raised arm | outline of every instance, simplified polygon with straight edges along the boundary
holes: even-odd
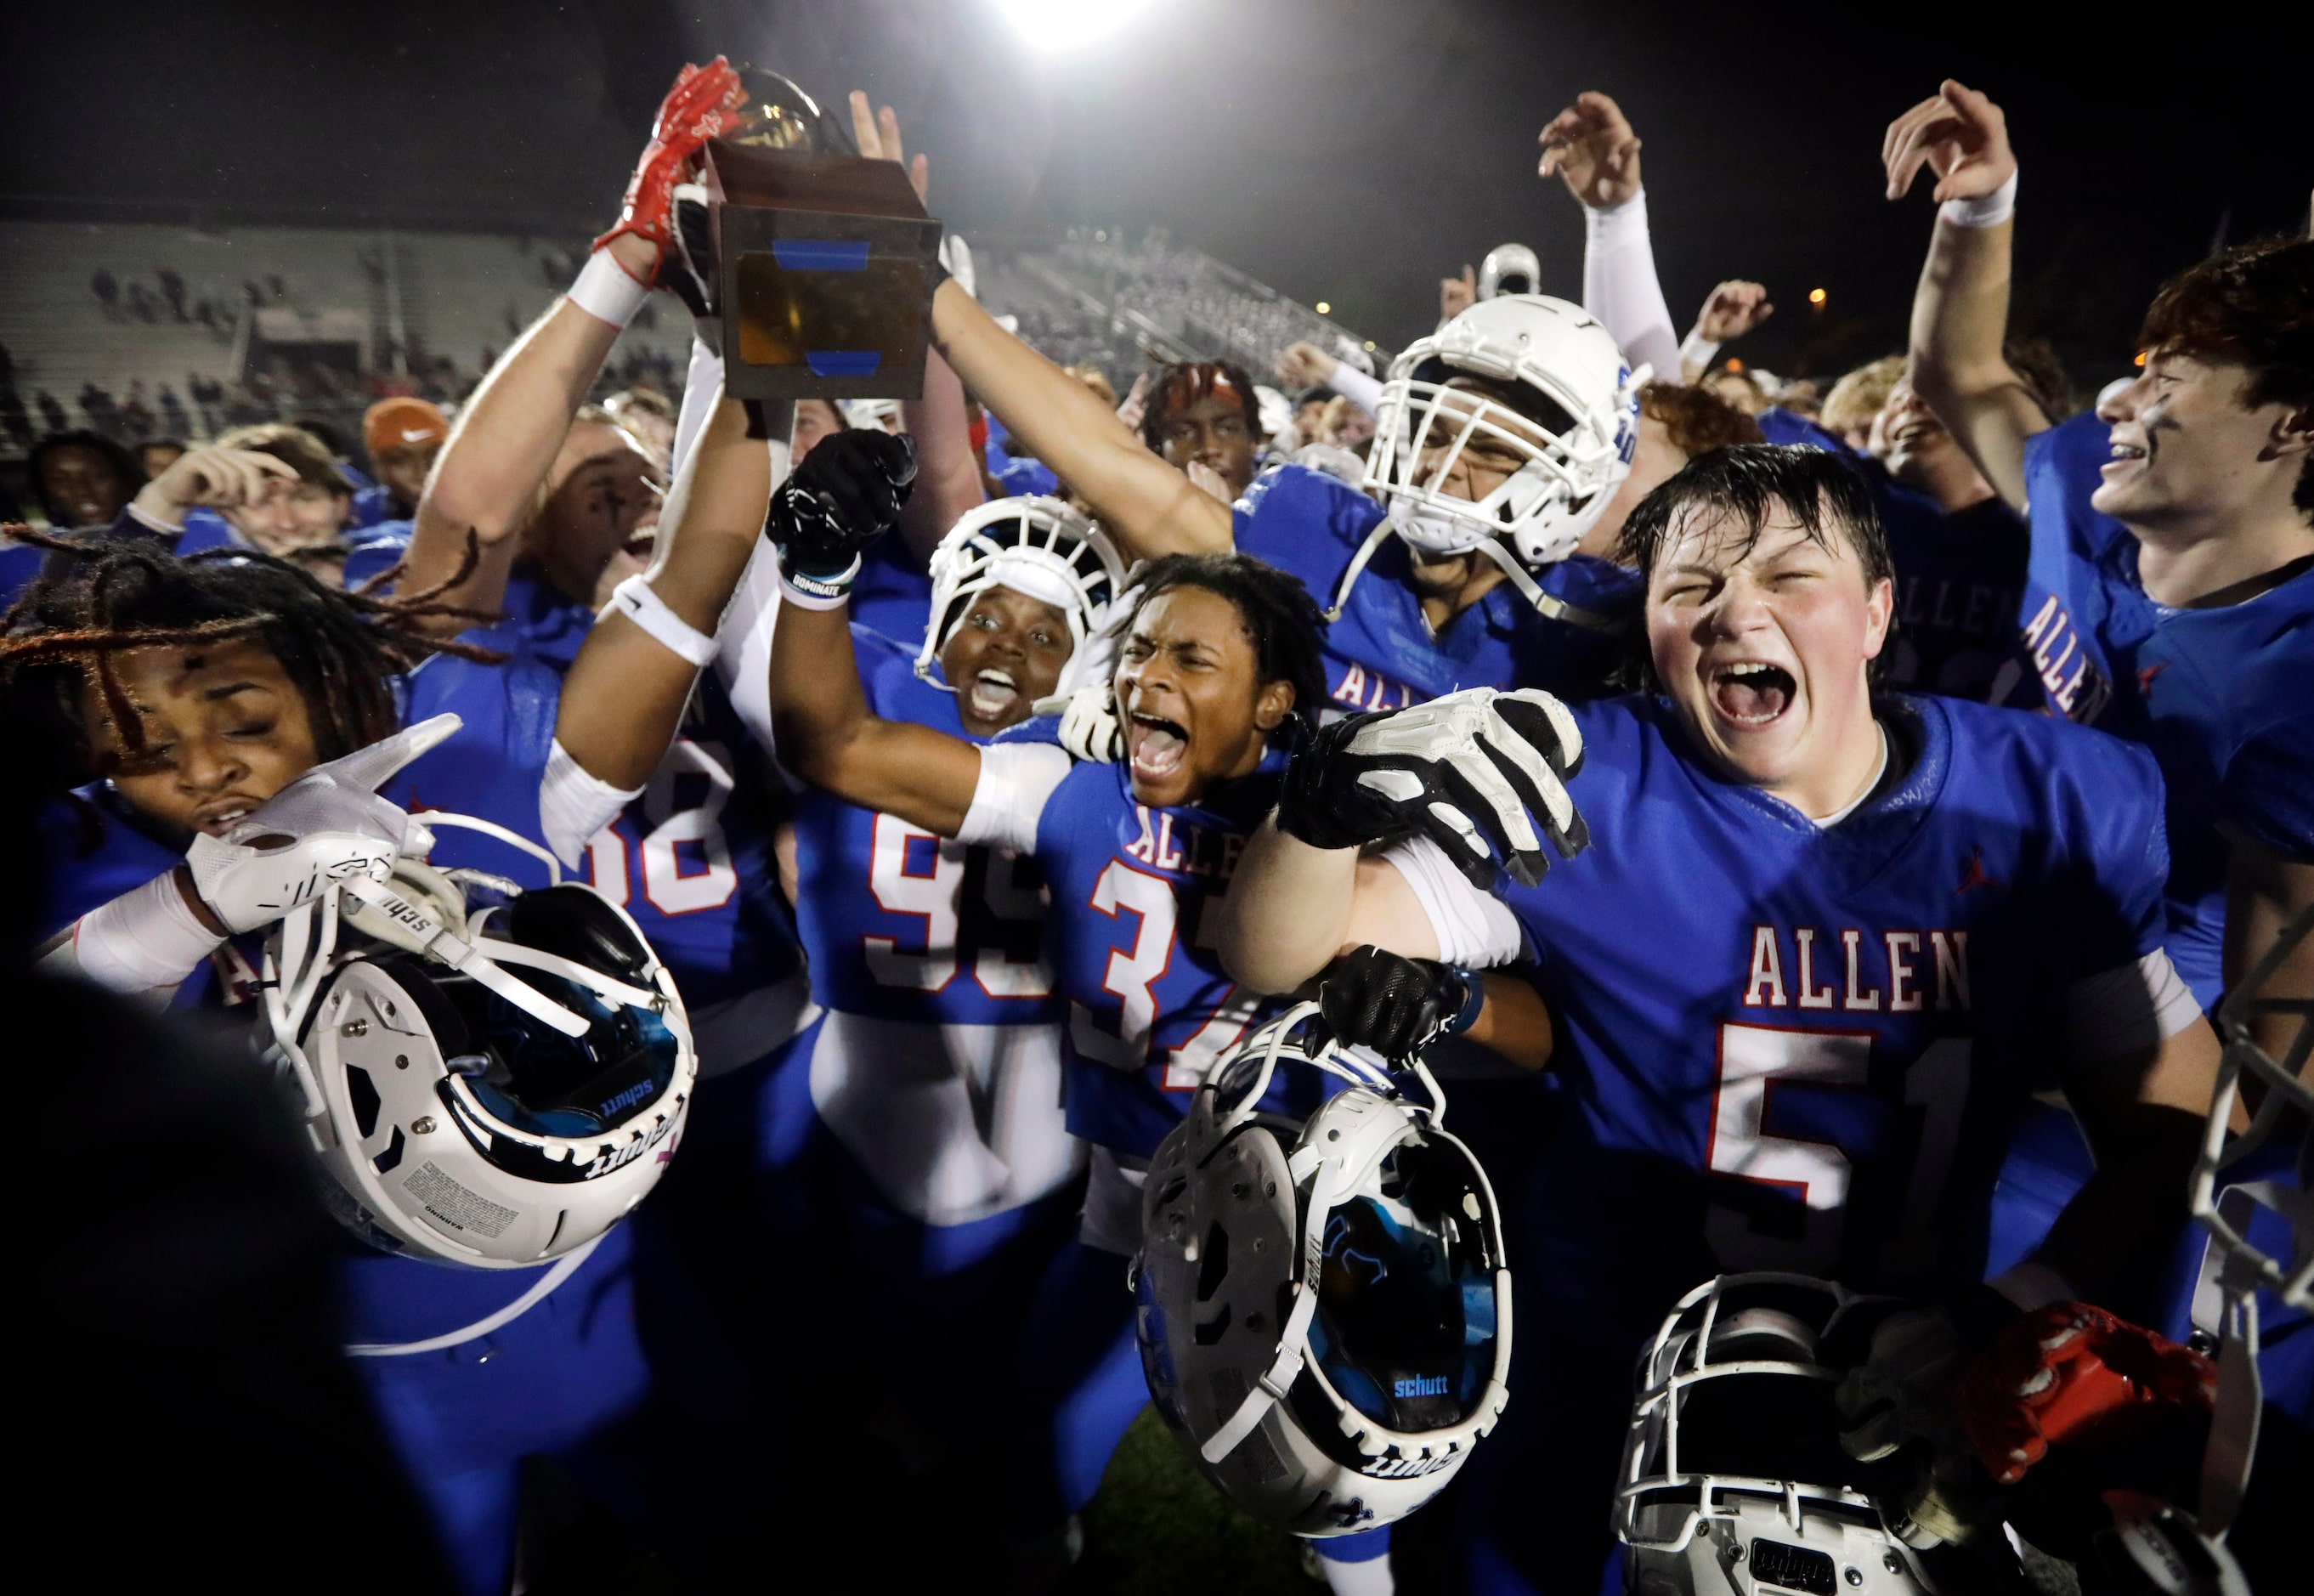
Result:
[[[2023,457],[2025,441],[2052,424],[2003,356],[2009,295],[2017,163],[2009,143],[2002,110],[1983,94],[1947,79],[1938,93],[1892,122],[1883,141],[1888,199],[1901,198],[1925,164],[1938,176],[1934,195],[1941,206],[1914,300],[1910,331],[1910,381],[2005,501],[2021,513],[2025,507]]]
[[[633,789],[643,785],[672,741],[701,666],[713,657],[717,626],[760,537],[770,493],[770,455],[764,441],[749,439],[744,405],[719,395],[711,419],[669,497],[649,571],[622,583],[564,678],[555,739],[581,769],[611,789]]]
[[[684,179],[697,151],[745,97],[736,73],[720,57],[707,68],[686,66],[664,102],[628,190],[622,219],[596,246],[570,290],[499,359],[463,410],[420,497],[401,583],[406,592],[446,584],[463,562],[469,533],[479,540],[483,557],[464,579],[441,595],[445,603],[469,609],[496,609],[518,549],[519,536],[572,421],[622,331],[647,298],[672,237],[669,208],[673,187]]]
[[[960,379],[1028,449],[1090,504],[1095,516],[1135,560],[1171,553],[1226,551],[1234,544],[1232,511],[1144,445],[1092,392],[1002,329],[954,281],[943,282],[933,300],[933,335],[936,347]]]
[[[1641,142],[1614,100],[1603,93],[1586,91],[1547,125],[1539,137],[1543,151],[1538,172],[1544,177],[1558,175],[1585,210],[1586,233],[1583,292],[1585,307],[1599,319],[1634,365],[1647,365],[1663,380],[1674,381],[1680,369],[1678,337],[1655,267],[1640,166]]]
[[[890,527],[908,490],[909,455],[905,441],[875,431],[852,431],[823,439],[776,493],[764,532],[780,546],[782,606],[770,649],[770,712],[780,759],[797,776],[861,807],[888,814],[942,836],[957,835],[971,806],[981,772],[980,750],[968,742],[911,724],[882,720],[870,713],[853,654],[846,595],[862,549]]]
[[[898,522],[898,530],[918,559],[926,560],[955,520],[986,499],[978,463],[971,446],[962,384],[935,349],[928,352],[921,398],[901,403],[903,430],[914,441],[919,475]],[[855,90],[849,101],[854,133],[863,157],[894,160],[905,169],[920,200],[930,202],[928,158],[919,152],[912,160],[905,153],[896,115],[888,105],[871,116],[869,96]]]

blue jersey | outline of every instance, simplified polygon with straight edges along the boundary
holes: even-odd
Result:
[[[2128,966],[2159,948],[2164,855],[2159,777],[2143,750],[2058,722],[1941,698],[1891,697],[1878,705],[1899,775],[1837,826],[1822,829],[1778,799],[1706,772],[1664,701],[1632,698],[1578,708],[1586,759],[1574,792],[1592,824],[1592,847],[1533,886],[1506,891],[1558,1031],[1555,1062],[1577,1109],[1537,1168],[1550,1194],[1532,1242],[1592,1283],[1647,1274],[1655,1292],[1675,1292],[1718,1270],[1782,1268],[1835,1277],[1863,1289],[1899,1289],[1981,1279],[1991,1191],[2010,1124],[2065,1050],[2072,983]]]
[[[888,535],[876,540],[861,556],[861,566],[850,596],[850,613],[854,622],[906,647],[912,657],[929,626],[932,586],[929,572],[901,536]]]
[[[1777,406],[1760,416],[1762,429],[1771,444],[1818,447],[1850,460],[1870,489],[1885,531],[1895,572],[1894,633],[1880,659],[1882,683],[1889,687],[2025,707],[2038,701],[2018,637],[2029,542],[2026,522],[1996,497],[1948,515],[1930,498],[1896,483],[1877,460],[1858,454],[1817,425]]]
[[[1464,688],[1538,686],[1574,699],[1601,692],[1642,603],[1645,584],[1637,571],[1579,556],[1542,569],[1537,581],[1546,592],[1619,628],[1612,632],[1545,618],[1511,584],[1497,585],[1434,634],[1421,610],[1405,544],[1393,536],[1382,542],[1325,632],[1324,647],[1329,708],[1338,712],[1398,709]],[[1384,515],[1380,506],[1347,483],[1290,463],[1267,470],[1250,486],[1234,510],[1236,548],[1299,578],[1322,608],[1333,606],[1350,563]]]
[[[1180,1118],[1214,1060],[1279,1003],[1238,989],[1222,968],[1204,916],[1226,888],[1247,839],[1275,805],[1284,756],[1272,752],[1255,774],[1224,784],[1199,804],[1158,809],[1135,801],[1125,765],[1079,763],[1054,789],[1036,822],[1036,857],[1050,886],[1055,973],[1066,1003],[1067,1124],[1079,1138],[1145,1159]]]
[[[2244,833],[2292,860],[2314,860],[2314,570],[2307,570],[2247,602],[2218,608],[2174,610],[2152,602],[2139,581],[2135,537],[2088,503],[2108,453],[2106,427],[2093,415],[2083,415],[2029,439],[2025,454],[2034,540],[2025,631],[2051,710],[2146,745],[2159,764],[2168,787],[2171,870],[2167,908],[2171,957],[2206,1008],[2221,990],[2228,831]]]
[[[1059,1011],[1043,943],[1047,904],[1043,878],[1033,860],[936,837],[894,816],[866,810],[815,788],[798,798],[794,816],[798,875],[798,930],[807,955],[815,1000],[833,1010],[929,1025],[1035,1025],[1053,1022]],[[968,741],[952,695],[914,676],[913,650],[855,623],[852,633],[870,712],[882,719],[910,722]]]
[[[720,693],[702,684],[684,727],[638,798],[589,842],[580,877],[627,911],[674,976],[693,1021],[704,1071],[711,1074],[748,1062],[788,1038],[751,1030],[746,1000],[779,985],[799,969],[793,933],[777,891],[770,827],[737,762],[746,745]],[[448,710],[463,717],[462,730],[409,765],[381,790],[410,810],[439,809],[490,821],[543,844],[537,801],[561,703],[561,671],[512,633],[511,624],[469,639],[515,646],[508,663],[492,666],[440,655],[411,673],[405,720],[413,723]],[[525,886],[543,885],[547,873],[540,860],[493,839],[444,827],[434,859],[490,869]]]

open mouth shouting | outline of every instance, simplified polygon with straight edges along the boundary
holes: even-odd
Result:
[[[1753,729],[1771,725],[1781,717],[1795,701],[1797,680],[1786,668],[1762,661],[1739,661],[1715,666],[1709,675],[1711,702],[1721,717],[1736,728]]]
[[[1127,717],[1126,732],[1130,769],[1135,777],[1152,782],[1162,781],[1176,773],[1187,754],[1189,735],[1179,723],[1136,710]]]
[[[985,720],[999,719],[1008,713],[1020,697],[1020,691],[1014,676],[1002,669],[990,668],[980,671],[971,681],[966,694],[967,707],[974,717]]]

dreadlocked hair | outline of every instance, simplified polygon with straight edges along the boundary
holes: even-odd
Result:
[[[1133,607],[1117,626],[1117,637],[1127,635],[1147,604],[1164,593],[1180,587],[1200,587],[1232,604],[1255,653],[1258,675],[1263,683],[1283,681],[1293,688],[1295,701],[1280,733],[1296,726],[1314,730],[1318,710],[1327,701],[1322,652],[1323,619],[1319,607],[1299,578],[1239,551],[1223,553],[1170,554],[1145,562],[1131,574]]]
[[[72,740],[84,741],[83,692],[90,687],[123,750],[133,756],[146,750],[143,720],[119,678],[115,661],[123,651],[247,640],[261,646],[278,660],[306,703],[320,760],[332,760],[393,733],[399,721],[392,679],[432,653],[495,664],[505,657],[474,645],[425,635],[425,624],[447,619],[481,624],[499,617],[442,602],[441,595],[466,579],[479,562],[479,542],[471,535],[459,569],[438,586],[397,597],[332,589],[296,564],[248,549],[218,548],[180,558],[143,539],[57,537],[10,523],[0,533],[58,555],[0,621],[0,687],[13,709],[47,720]]]

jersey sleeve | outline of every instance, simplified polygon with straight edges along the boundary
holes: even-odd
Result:
[[[2314,862],[2314,713],[2292,718],[2264,729],[2244,744],[2229,763],[2221,786],[2220,824],[2238,829],[2293,862]]]
[[[1383,515],[1380,507],[1352,486],[1303,466],[1286,463],[1263,472],[1248,489],[1233,510],[1233,533],[1237,549],[1300,579],[1321,604],[1329,601],[1349,561]]]
[[[1036,851],[1040,820],[1050,798],[1073,765],[1066,752],[1052,745],[1032,744],[991,745],[981,749],[980,772],[970,807],[956,840],[970,845],[990,845],[1022,854]]]
[[[2144,1053],[2199,1018],[2203,1010],[2164,949],[2157,948],[2142,957],[2113,969],[2077,979],[2069,990],[2066,1027],[2070,1053],[2077,1063],[2092,1063]]]
[[[1380,856],[1404,877],[1423,910],[1432,930],[1441,961],[1474,969],[1515,963],[1523,952],[1524,938],[1519,921],[1506,904],[1492,895],[1471,886],[1440,848],[1426,838],[1417,837],[1391,846]]]
[[[2061,804],[2059,824],[2074,836],[2070,864],[2052,884],[2050,929],[2062,953],[2054,974],[2069,983],[2130,966],[2162,948],[2166,930],[2164,902],[2170,865],[2164,784],[2159,767],[2145,748],[2105,735],[2057,724],[2049,728],[2061,734],[2052,750],[2068,793]]]

